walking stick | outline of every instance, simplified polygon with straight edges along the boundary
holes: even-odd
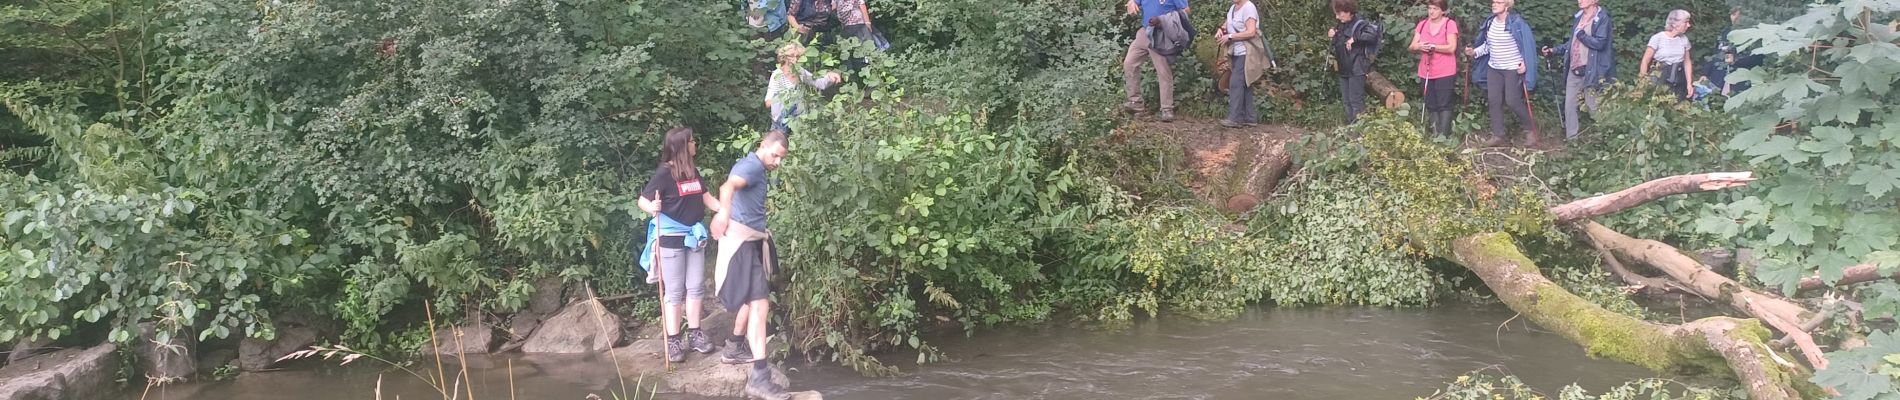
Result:
[[[663,336],[668,336],[665,328],[667,324],[665,310],[666,305],[664,303],[666,294],[664,279],[664,268],[660,264],[658,251],[656,249],[651,256],[651,263],[653,266],[653,272],[658,278],[659,295],[661,298],[661,332]],[[663,363],[663,370],[671,370],[671,361],[666,355],[670,350],[670,343],[662,337],[662,352],[661,356]],[[656,191],[654,199],[660,199],[660,193]],[[650,237],[649,240],[656,240]],[[657,246],[657,241],[653,244]]]
[[[1530,97],[1530,92],[1528,89],[1528,81],[1521,81],[1521,86],[1524,91],[1524,98],[1527,114],[1530,118],[1529,123],[1534,134],[1541,134],[1541,130],[1538,128],[1534,113],[1534,107],[1531,106]]]

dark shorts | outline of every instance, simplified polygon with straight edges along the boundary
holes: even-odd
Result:
[[[764,246],[765,242],[772,239],[745,241],[732,256],[732,264],[727,272],[718,294],[719,299],[727,310],[735,310],[755,300],[768,300],[770,293],[770,277],[764,260],[770,260],[773,271],[777,270],[778,262],[777,245]],[[770,247],[769,254],[761,254],[765,247]]]

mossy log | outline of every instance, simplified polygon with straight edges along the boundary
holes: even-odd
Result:
[[[1542,275],[1537,266],[1523,254],[1507,234],[1487,232],[1453,241],[1453,261],[1476,273],[1507,306],[1534,322],[1584,347],[1590,356],[1632,363],[1658,372],[1695,375],[1728,371],[1740,381],[1754,399],[1763,400],[1811,398],[1803,395],[1820,396],[1820,390],[1805,380],[1807,373],[1798,366],[1781,363],[1766,344],[1770,332],[1757,320],[1722,317],[1711,317],[1679,325],[1663,325],[1607,310],[1558,286]]]
[[[1783,298],[1755,291],[1711,270],[1692,257],[1669,245],[1658,241],[1632,238],[1594,222],[1586,221],[1578,225],[1593,243],[1623,257],[1645,263],[1667,274],[1683,287],[1705,297],[1719,301],[1760,320],[1791,336],[1812,365],[1818,369],[1825,369],[1827,365],[1820,349],[1806,333],[1798,328],[1799,324],[1812,318],[1814,313],[1801,306]]]

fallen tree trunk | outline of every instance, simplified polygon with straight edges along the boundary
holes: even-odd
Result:
[[[1562,224],[1610,214],[1665,197],[1673,195],[1719,190],[1746,185],[1755,179],[1750,172],[1720,172],[1666,177],[1646,182],[1617,192],[1591,197],[1550,208],[1549,212],[1553,215],[1555,222]]]
[[[1720,317],[1711,317],[1680,325],[1662,325],[1604,309],[1567,291],[1548,280],[1504,233],[1486,233],[1455,240],[1452,247],[1454,261],[1477,274],[1507,306],[1534,322],[1584,347],[1591,356],[1632,363],[1658,372],[1696,374],[1727,370],[1733,373],[1755,400],[1800,399],[1805,394],[1818,397],[1821,392],[1806,380],[1804,370],[1776,363],[1766,344],[1770,332],[1757,321]]]
[[[1811,364],[1818,369],[1825,369],[1826,364],[1817,345],[1806,334],[1797,329],[1790,331],[1812,316],[1812,312],[1788,300],[1755,291],[1711,270],[1672,246],[1657,241],[1633,238],[1614,231],[1594,222],[1588,221],[1578,224],[1591,241],[1624,257],[1642,262],[1664,272],[1690,290],[1702,296],[1719,301],[1782,330],[1793,338]]]
[[[1388,109],[1395,109],[1404,104],[1406,100],[1405,94],[1387,79],[1377,72],[1372,72],[1367,75],[1367,86],[1371,91],[1383,104]]]
[[[1886,275],[1880,274],[1877,267],[1871,264],[1861,264],[1848,267],[1841,279],[1831,284],[1816,276],[1804,278],[1800,281],[1797,291],[1809,291],[1834,286],[1842,286],[1868,282],[1883,279],[1900,279],[1900,272]]]
[[[1634,292],[1653,297],[1665,295],[1672,291],[1681,291],[1680,287],[1667,279],[1647,276],[1635,272],[1627,268],[1616,258],[1614,254],[1597,242],[1587,241],[1598,254],[1600,259],[1613,275],[1630,287],[1634,288]]]

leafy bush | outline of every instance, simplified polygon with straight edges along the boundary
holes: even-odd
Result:
[[[1690,399],[1699,400],[1735,399],[1744,397],[1731,391],[1693,386],[1664,379],[1650,378],[1631,381],[1610,389],[1599,395],[1591,395],[1575,384],[1567,385],[1555,396],[1538,392],[1524,384],[1519,378],[1511,375],[1497,375],[1491,370],[1481,370],[1459,376],[1444,389],[1436,391],[1430,396],[1421,396],[1421,400],[1530,400],[1543,399],[1576,400],[1634,400],[1638,399],[1655,400]]]
[[[1893,149],[1900,141],[1900,93],[1891,89],[1900,75],[1900,34],[1891,22],[1900,12],[1900,6],[1889,2],[1847,2],[1811,5],[1806,13],[1782,23],[1764,24],[1732,34],[1742,48],[1773,57],[1768,65],[1734,74],[1730,79],[1751,82],[1752,88],[1727,101],[1727,109],[1741,116],[1741,130],[1722,145],[1724,149],[1740,153],[1763,180],[1738,193],[1740,199],[1706,208],[1697,222],[1698,230],[1755,250],[1760,262],[1755,277],[1763,283],[1791,294],[1800,280],[1814,275],[1827,282],[1839,281],[1847,267],[1863,263],[1876,266],[1883,275],[1900,265],[1900,232],[1900,213],[1894,207],[1900,196],[1900,153]],[[1839,389],[1846,398],[1861,399],[1892,395],[1894,378],[1882,370],[1897,364],[1850,350],[1827,354],[1838,366],[1817,373],[1814,382]],[[1894,318],[1900,285],[1882,282],[1849,291],[1867,305],[1868,318]],[[1849,333],[1865,334],[1870,327]]]
[[[1720,146],[1735,134],[1736,119],[1725,113],[1703,109],[1674,99],[1666,90],[1656,86],[1619,84],[1604,91],[1598,111],[1581,144],[1571,144],[1567,155],[1535,160],[1530,172],[1541,178],[1558,199],[1579,199],[1625,189],[1650,180],[1683,174],[1744,170],[1739,162]],[[1712,193],[1703,195],[1667,197],[1644,206],[1597,218],[1599,222],[1635,236],[1680,242],[1709,244],[1710,240],[1695,233],[1695,217],[1706,204],[1727,201],[1728,193]]]

